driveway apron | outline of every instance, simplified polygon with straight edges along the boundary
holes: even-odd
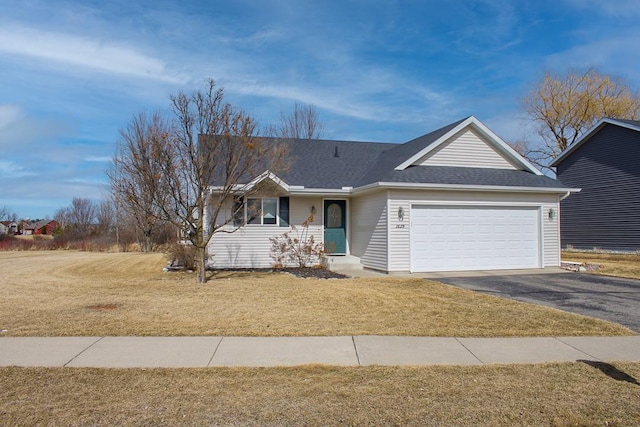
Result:
[[[640,333],[640,280],[619,278],[581,273],[560,273],[556,274],[538,274],[479,276],[475,277],[444,277],[436,279],[440,282],[487,294],[550,307],[618,323]]]

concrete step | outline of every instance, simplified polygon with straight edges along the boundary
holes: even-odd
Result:
[[[345,270],[362,270],[363,266],[360,262],[360,258],[355,256],[349,255],[326,255],[322,257],[321,264],[331,271],[335,271],[336,269]]]

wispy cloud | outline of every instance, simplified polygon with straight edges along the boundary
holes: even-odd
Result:
[[[85,67],[102,72],[158,80],[173,83],[183,83],[188,79],[183,75],[169,72],[166,63],[156,58],[144,54],[129,46],[62,33],[45,31],[18,26],[9,26],[0,29],[0,51],[9,54],[19,55],[45,61],[49,60],[76,66]]]
[[[640,29],[621,36],[610,36],[591,41],[587,41],[562,52],[551,55],[547,58],[548,66],[558,69],[565,69],[569,67],[579,68],[598,67],[606,72],[627,77],[633,76],[637,78],[637,73],[640,68],[640,51],[637,47],[640,43]]]
[[[173,1],[1,0],[0,5],[0,81],[3,87],[0,108],[1,187],[0,204],[23,199],[14,209],[47,199],[49,204],[64,205],[73,195],[99,196],[106,182],[104,173],[120,129],[138,110],[166,110],[171,92],[199,90],[207,77],[215,78],[226,91],[227,100],[252,114],[262,125],[278,120],[280,111],[288,111],[295,101],[316,106],[330,138],[402,142],[473,113],[508,141],[521,137],[518,100],[544,68],[596,66],[607,72],[627,76],[636,87],[640,82],[640,60],[637,0],[561,0],[557,2],[518,2],[499,0],[397,2],[389,0],[375,2],[328,0],[322,2],[189,0]]]
[[[88,156],[84,158],[84,161],[88,162],[101,163],[106,163],[111,162],[112,158],[113,157],[107,156]]]
[[[591,0],[564,0],[569,4],[577,9],[592,10],[619,18],[636,19],[640,14],[640,8],[637,0],[619,0],[613,1]]]
[[[35,172],[28,170],[22,166],[11,161],[0,160],[0,177],[9,178],[21,178],[29,176],[33,176],[37,175]]]
[[[22,116],[22,112],[20,107],[15,105],[4,104],[0,104],[0,130],[15,122]]]
[[[33,143],[45,140],[51,140],[68,132],[69,124],[61,121],[56,121],[48,119],[38,119],[28,116],[21,108],[14,105],[0,104],[0,146],[6,150],[4,153],[5,156],[25,150]]]

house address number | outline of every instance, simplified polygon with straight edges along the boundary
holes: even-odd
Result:
[[[397,224],[395,228],[398,229],[403,229],[405,228],[405,224]]]

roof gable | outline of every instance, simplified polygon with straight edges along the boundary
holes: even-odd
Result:
[[[466,119],[449,126],[447,130],[431,141],[425,140],[425,144],[416,152],[396,166],[395,170],[404,170],[411,166],[440,166],[508,169],[528,171],[537,175],[543,174],[516,152],[475,117],[471,116]],[[406,144],[425,138],[421,137]]]
[[[471,129],[467,128],[436,149],[431,151],[426,155],[417,161],[413,166],[440,166],[463,167],[505,169],[519,170],[516,166],[497,151],[479,135]]]
[[[553,161],[550,166],[555,167],[564,160],[572,153],[590,139],[604,127],[608,125],[616,126],[640,132],[640,121],[607,118],[603,118],[580,138],[558,155]]]

